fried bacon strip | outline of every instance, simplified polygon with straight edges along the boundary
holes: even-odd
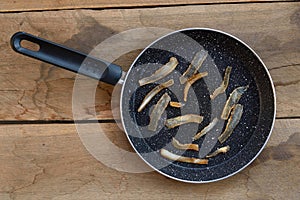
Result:
[[[175,148],[183,150],[190,150],[199,151],[199,145],[197,144],[191,144],[193,143],[189,144],[183,144],[181,143],[173,137],[172,142],[172,144]]]
[[[225,153],[229,151],[230,150],[230,146],[228,145],[220,148],[219,148],[212,153],[207,155],[206,158],[209,158],[214,157],[219,154],[221,153]]]
[[[199,73],[194,75],[191,77],[190,77],[186,83],[184,90],[184,101],[187,101],[187,97],[189,90],[192,85],[193,84],[198,80],[208,75],[208,72],[202,72],[204,73]]]
[[[170,79],[170,80],[163,83],[159,85],[154,88],[146,95],[139,108],[138,107],[138,112],[142,111],[155,95],[165,88],[172,86],[174,84],[174,80],[172,79]]]
[[[207,51],[202,50],[198,52],[195,55],[188,68],[180,78],[180,80],[179,78],[181,84],[184,84],[192,75],[197,73],[199,69],[202,65],[204,61],[208,55]]]
[[[161,149],[160,152],[161,156],[170,160],[175,161],[183,162],[187,163],[202,164],[208,164],[208,159],[203,159],[188,157],[180,156],[172,153],[167,150],[163,149]]]
[[[230,75],[232,68],[233,67],[228,66],[225,71],[224,78],[221,84],[218,88],[217,87],[211,96],[210,94],[210,97],[212,100],[219,95],[219,94],[224,93],[227,88],[229,83]]]
[[[193,137],[193,141],[197,140],[198,139],[204,135],[211,130],[212,130],[213,127],[217,124],[218,120],[217,118],[214,118],[212,122],[207,126],[204,128]]]
[[[243,106],[240,104],[236,104],[233,108],[229,119],[228,120],[226,127],[222,134],[218,137],[219,142],[221,143],[225,142],[225,141],[232,133],[235,127],[236,127],[240,120],[243,113]]]
[[[246,92],[249,86],[242,86],[237,88],[230,94],[230,95],[226,102],[223,110],[221,116],[222,119],[227,120],[232,109],[235,104],[238,103],[238,102],[245,91]]]
[[[178,60],[174,57],[171,57],[168,63],[167,63],[160,68],[156,71],[151,76],[143,78],[144,79],[139,80],[139,85],[142,86],[147,84],[152,83],[163,78],[169,74],[175,69],[178,64]]]
[[[178,102],[170,101],[169,104],[172,108],[173,107],[179,108],[184,106],[184,104],[180,102]]]
[[[155,131],[156,131],[158,124],[158,122],[161,117],[161,116],[168,105],[170,100],[171,100],[170,96],[166,93],[164,93],[164,94],[159,100],[152,111],[150,115],[150,122],[148,126],[148,130]]]
[[[179,116],[174,118],[168,119],[167,119],[165,124],[168,128],[172,128],[188,123],[201,123],[203,121],[203,117],[199,115],[191,114],[186,114],[188,115]]]

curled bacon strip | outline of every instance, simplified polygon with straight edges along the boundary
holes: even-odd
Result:
[[[219,142],[221,143],[225,142],[225,141],[232,133],[235,127],[236,127],[240,120],[243,112],[243,106],[240,104],[236,104],[233,108],[229,119],[228,120],[226,127],[224,131],[218,138]]]
[[[225,153],[229,151],[230,150],[230,146],[228,145],[223,147],[217,149],[217,150],[210,154],[206,156],[206,158],[210,158],[215,156],[221,153]]]
[[[193,84],[200,79],[208,75],[208,72],[202,72],[204,73],[200,73],[196,74],[189,78],[187,82],[186,83],[184,90],[184,101],[187,101],[187,98],[189,90],[192,85]]]
[[[173,118],[167,119],[166,123],[165,124],[168,128],[172,128],[188,123],[201,123],[203,121],[203,117],[199,115],[192,114],[188,114],[186,115],[180,116]]]
[[[142,111],[155,95],[159,93],[159,92],[165,88],[172,86],[174,84],[174,80],[172,79],[170,79],[170,80],[159,85],[154,88],[146,95],[141,104],[139,108],[138,107],[138,112]]]
[[[230,95],[226,102],[222,113],[221,116],[222,119],[227,120],[231,111],[236,103],[238,103],[238,102],[243,94],[246,92],[249,86],[243,86],[235,89],[234,90]]]
[[[170,160],[182,162],[188,163],[201,164],[208,164],[208,159],[203,159],[188,157],[180,156],[172,153],[167,150],[163,149],[161,149],[160,152],[161,156]]]
[[[168,105],[169,101],[171,100],[170,96],[166,93],[164,93],[164,94],[159,100],[152,111],[150,115],[150,122],[148,126],[148,129],[152,131],[156,131],[158,124],[158,122],[161,117],[161,116]]]
[[[199,69],[202,65],[204,61],[208,55],[208,53],[206,51],[202,50],[198,52],[195,55],[188,68],[180,78],[180,80],[179,78],[181,84],[184,84],[192,75],[197,73]]]
[[[218,120],[217,118],[214,118],[212,122],[207,126],[204,128],[193,137],[193,140],[197,140],[198,139],[204,135],[208,132],[213,129],[213,127],[217,124]]]
[[[172,140],[172,144],[175,148],[183,150],[192,150],[199,151],[199,145],[197,144],[183,144],[179,142],[179,141],[174,138]]]
[[[175,69],[178,64],[178,61],[175,57],[171,57],[168,63],[167,63],[161,67],[156,71],[151,76],[143,78],[144,79],[139,80],[139,85],[142,86],[151,83],[155,82],[163,78],[169,74]]]
[[[227,88],[229,83],[230,75],[232,68],[233,67],[228,66],[226,69],[225,73],[224,78],[221,84],[218,88],[217,87],[211,96],[210,94],[210,97],[212,100],[219,95],[219,94],[224,93]]]

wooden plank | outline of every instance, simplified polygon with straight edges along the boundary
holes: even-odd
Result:
[[[21,0],[2,0],[0,3],[0,12],[8,12],[23,11],[46,10],[74,9],[85,8],[91,8],[95,9],[104,8],[130,7],[156,6],[165,6],[180,5],[199,4],[203,4],[228,3],[232,3],[251,2],[251,0],[209,0],[211,1],[205,0],[175,0],[171,1],[155,0],[143,0],[145,1],[131,0],[126,1],[118,0],[87,0],[83,1],[79,0],[74,0],[70,1],[66,0],[56,0],[50,1],[44,0],[36,1],[32,0],[28,0],[25,2]],[[268,0],[256,0],[256,2],[264,2]],[[283,1],[281,0],[272,0],[275,1]]]
[[[278,97],[277,106],[277,117],[291,117],[300,116],[299,97],[300,75],[299,66],[300,60],[299,41],[300,37],[299,14],[300,2],[290,3],[248,4],[191,6],[138,9],[124,9],[102,10],[96,11],[88,10],[59,11],[0,14],[0,23],[5,27],[0,34],[1,66],[0,75],[0,120],[68,120],[73,119],[72,108],[72,93],[74,82],[74,74],[65,71],[15,53],[11,49],[9,45],[9,39],[14,32],[21,30],[28,32],[88,53],[104,40],[117,33],[135,28],[150,27],[162,27],[174,30],[190,27],[207,27],[219,29],[230,33],[240,38],[250,45],[258,53],[269,69],[274,80]],[[95,117],[91,112],[96,108],[96,118],[101,119],[112,119],[110,102],[113,87],[102,83],[97,88],[95,96],[96,105],[85,105],[82,119],[90,119]],[[140,50],[134,50],[121,56],[115,62],[127,70]],[[117,44],[126,46],[135,40],[135,34],[131,34],[131,38],[117,41]],[[88,91],[93,88],[95,81],[82,86],[82,91]],[[144,46],[150,43],[149,39],[139,40]],[[160,36],[154,34],[153,38]],[[108,47],[107,54],[111,52]]]
[[[287,115],[283,115],[283,113],[289,113],[287,116],[300,116],[299,113],[300,103],[299,98],[300,100],[300,77],[299,79],[300,71],[300,65],[291,65],[289,66],[285,66],[271,69],[270,71],[271,75],[274,80],[274,83],[276,87],[277,99],[278,116],[285,116]]]
[[[155,172],[145,173],[132,173],[120,172],[106,166],[92,157],[83,146],[76,132],[74,125],[55,124],[41,125],[0,125],[0,199],[53,199],[57,200],[64,199],[142,199],[188,199],[196,197],[202,199],[299,199],[300,173],[299,167],[300,161],[300,119],[293,120],[277,120],[271,137],[266,147],[255,161],[241,172],[225,180],[207,184],[186,184],[169,179]],[[131,150],[124,134],[113,124],[100,124],[101,128],[113,143],[126,150]],[[116,162],[128,163],[128,161],[121,160]],[[106,153],[105,157],[110,157],[111,153]]]

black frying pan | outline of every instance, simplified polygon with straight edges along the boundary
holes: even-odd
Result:
[[[21,32],[14,34],[11,39],[11,44],[14,50],[25,55],[47,62],[71,71],[80,73],[88,76],[114,85],[118,83],[123,84],[122,88],[120,108],[122,123],[131,145],[144,161],[157,171],[164,175],[174,179],[186,182],[201,183],[214,181],[226,178],[242,170],[254,160],[262,150],[271,134],[275,117],[275,93],[273,84],[266,67],[256,53],[247,45],[235,37],[218,30],[194,28],[173,32],[157,40],[144,49],[136,59],[124,78],[120,67],[115,65],[83,54],[43,39]],[[170,143],[174,136],[183,143],[191,142],[191,137],[208,125],[213,118],[219,116],[227,98],[236,86],[250,86],[239,102],[245,107],[241,120],[230,137],[221,145],[216,139],[225,127],[226,121],[220,120],[215,129],[211,130],[207,135],[193,142],[200,145],[200,152],[177,150]],[[209,75],[193,84],[187,101],[182,108],[167,107],[159,122],[157,132],[152,132],[147,129],[149,122],[149,113],[162,95],[167,92],[173,101],[182,101],[182,86],[177,79],[186,70],[196,52],[200,50],[208,51],[208,56],[199,71],[202,72],[207,71]],[[207,165],[200,165],[169,160],[160,156],[159,149],[164,148],[176,154],[191,157],[204,157],[207,153],[211,152],[224,145],[230,145],[230,151],[212,158]],[[171,56],[176,57],[179,63],[174,72],[154,83],[139,86],[138,80],[152,74],[163,64],[167,63]],[[176,128],[170,129],[163,125],[167,118],[171,118],[188,113],[199,114],[205,117],[201,124],[186,124]],[[157,85],[171,78],[175,79],[174,85],[159,92],[141,112],[137,112],[138,107],[147,93]],[[232,66],[232,70],[229,85],[225,94],[219,95],[213,102],[209,96],[215,88],[219,86],[222,80],[224,72],[227,66]],[[21,46],[22,39],[38,44],[40,49],[34,52]]]

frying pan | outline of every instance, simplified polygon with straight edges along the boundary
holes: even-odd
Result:
[[[259,56],[247,45],[239,39],[222,31],[204,28],[191,28],[172,32],[158,39],[143,50],[135,60],[126,74],[117,65],[95,58],[35,36],[22,32],[15,33],[11,39],[11,46],[17,52],[57,66],[113,85],[118,84],[123,84],[121,94],[120,105],[121,121],[129,141],[136,152],[148,165],[163,175],[179,181],[195,183],[205,183],[219,180],[229,177],[245,168],[257,157],[266,144],[271,134],[275,118],[275,90],[269,73]],[[238,102],[244,106],[244,111],[240,121],[230,137],[221,145],[216,138],[225,129],[226,121],[219,120],[217,126],[203,137],[193,142],[200,145],[200,152],[177,150],[170,143],[174,136],[183,143],[191,142],[191,137],[208,125],[213,118],[220,116],[226,100],[232,91],[239,86],[248,86],[248,89]],[[159,122],[157,132],[152,132],[147,129],[150,120],[149,115],[153,107],[164,93],[168,93],[173,101],[182,101],[182,86],[177,79],[186,71],[195,53],[200,50],[204,50],[209,53],[199,71],[207,71],[209,75],[193,84],[187,101],[182,108],[167,107]],[[225,145],[230,145],[230,151],[209,159],[208,165],[200,165],[169,160],[161,156],[159,150],[164,148],[176,154],[191,157],[203,157],[209,153]],[[170,57],[176,57],[179,63],[174,72],[160,80],[143,86],[139,85],[138,80],[151,75],[160,67],[168,61]],[[198,114],[204,117],[203,123],[198,124],[190,123],[169,130],[164,124],[166,119],[189,113]],[[171,78],[175,81],[174,85],[159,92],[141,112],[136,111],[146,94],[159,84]],[[218,96],[215,100],[211,100],[209,96],[220,84],[227,66],[233,66],[228,87],[225,93]],[[25,48],[20,44],[23,39],[39,45],[39,50],[35,51]]]

